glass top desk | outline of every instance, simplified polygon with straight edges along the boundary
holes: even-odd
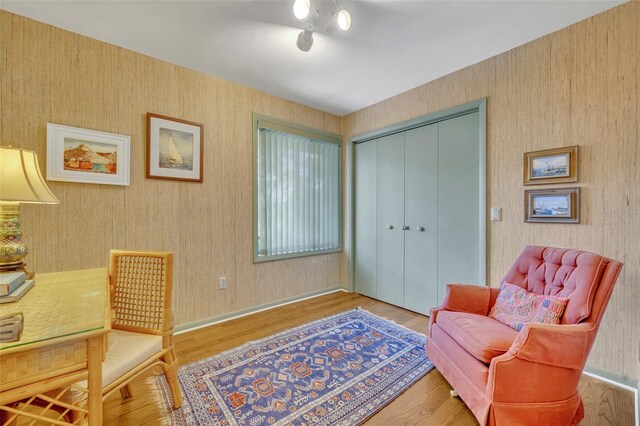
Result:
[[[0,304],[0,316],[23,312],[24,318],[23,334],[18,342],[0,342],[0,410],[5,418],[14,414],[25,415],[34,418],[33,410],[28,410],[33,414],[24,414],[23,404],[17,406],[11,403],[37,395],[41,396],[46,392],[55,389],[62,389],[86,379],[88,384],[88,398],[82,395],[71,398],[63,396],[46,394],[44,400],[54,398],[54,403],[71,404],[77,415],[88,414],[89,425],[102,425],[102,363],[104,352],[104,338],[110,327],[108,303],[108,285],[106,268],[95,269],[37,274],[35,285],[17,302]]]

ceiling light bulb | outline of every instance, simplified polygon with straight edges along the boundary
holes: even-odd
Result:
[[[309,14],[311,7],[311,0],[295,0],[293,7],[294,14],[298,19],[302,20],[306,18]]]
[[[337,19],[338,25],[341,30],[345,31],[349,30],[349,29],[351,25],[351,19],[350,15],[348,11],[343,9],[338,12]]]

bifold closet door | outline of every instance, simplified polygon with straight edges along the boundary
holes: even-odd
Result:
[[[427,315],[431,308],[438,306],[438,148],[438,123],[405,132],[405,160],[404,179],[405,217],[404,224],[407,229],[404,230],[405,243],[404,247],[405,265],[404,308]]]
[[[476,284],[485,282],[479,276],[480,225],[479,220],[480,194],[479,135],[478,127],[479,113],[469,114],[439,122],[439,158],[438,191],[439,197],[438,208],[439,212],[438,261],[439,301],[443,301],[447,283],[467,283]]]
[[[375,298],[377,297],[376,287],[377,279],[377,191],[377,141],[371,141],[366,143],[356,144],[355,149],[356,160],[355,167],[355,264],[355,292]]]
[[[484,251],[479,244],[485,239],[480,222],[481,195],[485,193],[481,185],[481,155],[478,111],[361,143],[355,145],[355,291],[368,296],[427,315],[431,309],[442,303],[448,283],[463,283],[484,284],[484,277],[480,276],[484,260]]]
[[[404,224],[404,133],[399,133],[380,138],[377,142],[378,163],[377,168],[377,213],[377,299],[399,306],[404,305],[404,232],[402,228]]]

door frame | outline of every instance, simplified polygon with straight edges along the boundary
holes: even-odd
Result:
[[[375,130],[350,137],[347,146],[347,152],[345,166],[346,187],[348,191],[348,202],[344,204],[348,210],[345,215],[346,220],[344,248],[347,255],[348,267],[348,292],[355,292],[355,195],[355,145],[389,135],[402,132],[457,117],[478,112],[479,128],[478,140],[479,148],[479,251],[480,256],[478,273],[479,279],[478,285],[487,286],[487,202],[486,179],[486,97],[471,102],[415,118]]]

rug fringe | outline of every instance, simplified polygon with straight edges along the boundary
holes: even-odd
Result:
[[[152,376],[145,379],[144,383],[149,396],[150,405],[155,406],[163,415],[159,420],[158,418],[156,425],[161,426],[172,426],[173,422],[171,420],[171,413],[167,404],[163,397],[163,392],[158,382],[160,373],[157,373]]]
[[[358,306],[357,309],[379,318],[380,318],[392,323],[397,326],[401,328],[409,331],[413,333],[421,335],[426,336],[426,332],[424,333],[419,332],[407,327],[402,324],[398,323],[396,320],[384,316],[378,315]]]

